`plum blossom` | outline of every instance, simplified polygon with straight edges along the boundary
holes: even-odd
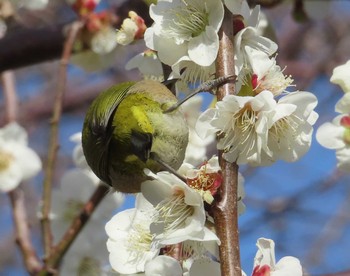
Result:
[[[119,44],[123,45],[127,45],[133,42],[134,40],[143,38],[144,33],[147,27],[146,26],[142,17],[138,16],[136,12],[132,11],[131,10],[128,14],[129,18],[124,19],[120,30],[117,31],[116,38],[116,42]]]
[[[195,125],[198,118],[201,113],[201,109],[203,100],[203,96],[197,95],[188,100],[182,104],[182,112],[184,115],[189,128],[189,139],[188,144],[186,149],[184,163],[188,163],[194,165],[198,165],[204,162],[208,158],[207,153],[207,147],[215,141],[215,135],[210,135],[204,139],[200,138],[195,130]]]
[[[260,238],[257,242],[258,251],[257,252],[254,261],[254,268],[252,276],[263,276],[267,275],[276,276],[303,276],[302,268],[300,262],[297,258],[289,256],[284,257],[276,263],[275,256],[275,245],[273,240],[268,239],[264,238]]]
[[[287,90],[285,89],[290,86],[293,81],[290,75],[288,76],[284,75],[281,67],[277,65],[274,57],[270,58],[264,53],[260,51],[252,49],[247,49],[247,52],[249,52],[248,59],[251,66],[249,69],[243,70],[240,75],[243,80],[237,83],[236,88],[239,92],[238,95],[243,96],[253,96],[265,90],[272,92],[276,97]],[[243,87],[241,85],[243,81]]]
[[[91,40],[91,50],[95,53],[101,55],[107,54],[111,52],[117,45],[117,36],[115,31],[112,27],[108,26],[102,27],[99,31],[94,34]]]
[[[24,180],[26,180],[38,174],[42,167],[42,163],[39,157],[35,151],[28,147],[28,136],[26,131],[18,123],[13,122],[0,129],[0,192],[8,192],[14,189]]]
[[[194,62],[187,56],[183,56],[171,66],[172,70],[171,75],[170,73],[169,79],[179,79],[176,83],[176,89],[177,95],[179,91],[187,94],[192,91],[189,88],[189,84],[192,86],[199,84],[197,83],[202,83],[209,80],[214,78],[215,74],[215,62],[214,62],[208,66],[201,66]]]
[[[350,92],[350,77],[349,79],[350,71],[350,60],[345,63],[345,64],[338,66],[333,69],[333,73],[330,80],[332,83],[337,84],[340,86],[345,93]]]
[[[148,79],[155,80],[160,82],[164,81],[164,78],[162,65],[155,51],[151,50],[147,50],[135,56],[129,60],[125,67],[127,71],[128,70],[129,70],[137,68],[140,72],[144,79]]]
[[[187,240],[201,240],[206,239],[205,227],[204,226],[206,219],[203,202],[200,194],[174,175],[167,172],[160,172],[156,175],[147,169],[145,169],[145,174],[153,178],[153,180],[147,180],[141,184],[141,191],[145,198],[154,206],[155,212],[150,227],[151,233],[155,235],[154,239],[162,245],[175,244]]]
[[[337,165],[338,169],[345,172],[350,170],[350,105],[350,93],[346,93],[338,102],[336,105],[336,111],[342,113],[334,118],[331,122],[327,122],[321,125],[318,129],[316,134],[316,138],[319,143],[326,148],[336,150]]]
[[[222,23],[224,12],[223,3],[219,0],[207,0],[203,1],[195,0],[176,0],[168,1],[162,0],[150,6],[150,16],[154,21],[154,25],[146,30],[145,36],[146,46],[157,51],[161,61],[171,66],[177,62],[182,56],[188,56],[190,60],[201,66],[210,66],[215,60],[218,52],[219,44],[218,31]]]
[[[268,56],[270,56],[276,52],[278,47],[276,43],[269,39],[261,35],[261,31],[259,27],[261,19],[260,16],[260,6],[257,6],[251,11],[246,1],[230,1],[226,0],[225,3],[232,13],[237,15],[241,15],[241,17],[236,17],[234,21],[234,26],[236,33],[234,37],[235,51],[235,71],[238,76],[241,70],[251,66],[249,62],[250,61],[249,56],[251,54],[251,50],[253,49],[261,52]]]
[[[118,272],[124,274],[131,274],[145,271],[145,264],[155,258],[159,252],[159,247],[157,247],[154,241],[154,234],[151,233],[150,228],[150,216],[153,211],[153,207],[141,194],[137,194],[135,208],[131,209],[128,209],[118,213],[107,222],[105,229],[108,236],[107,247],[109,254],[109,260],[113,269]]]
[[[233,95],[225,96],[223,100],[217,103],[215,107],[207,110],[200,116],[196,125],[196,131],[201,137],[205,137],[213,133],[218,133],[220,139],[217,145],[218,149],[224,150],[223,157],[230,162],[236,162],[239,164],[264,165],[268,165],[279,159],[291,162],[295,161],[305,154],[310,147],[313,128],[312,127],[318,117],[317,113],[313,111],[317,103],[316,97],[312,94],[308,92],[294,92],[287,95],[276,101],[270,91],[265,90],[254,97],[248,96],[244,97]]]
[[[164,255],[160,256],[158,256],[154,259],[146,263],[145,268],[145,275],[148,276],[182,276],[183,274],[182,268],[179,262],[175,259],[171,257]]]

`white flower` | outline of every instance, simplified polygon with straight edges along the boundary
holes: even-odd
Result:
[[[90,275],[107,276],[103,268],[108,264],[108,252],[106,248],[105,243],[106,238],[105,235],[97,233],[96,237],[93,239],[87,238],[82,231],[74,242],[72,246],[65,255],[63,259],[62,265],[60,267],[60,275]],[[100,231],[104,228],[101,225],[101,229],[95,231]]]
[[[215,108],[208,109],[200,116],[196,125],[196,131],[200,136],[205,137],[212,133],[219,132],[220,138],[217,147],[224,151],[223,157],[230,162],[236,162],[240,164],[248,163],[252,165],[266,165],[270,164],[278,159],[282,159],[289,162],[294,161],[301,157],[309,148],[311,142],[312,126],[315,122],[318,116],[313,110],[317,104],[317,100],[315,96],[308,92],[297,92],[291,93],[283,97],[277,102],[270,91],[263,91],[254,97],[243,97],[232,95],[225,96],[223,100],[217,103]]]
[[[92,39],[91,40],[91,50],[95,53],[100,55],[104,55],[110,53],[117,45],[117,36],[115,31],[112,27],[108,26],[105,26],[105,27],[101,29],[93,35]]]
[[[127,45],[131,43],[136,39],[138,39],[142,38],[146,29],[146,26],[143,19],[139,16],[133,11],[130,11],[128,15],[129,15],[130,18],[128,18],[124,19],[120,30],[117,31],[116,40],[119,44],[123,45]]]
[[[288,94],[280,98],[275,109],[275,113],[272,118],[272,123],[269,127],[268,136],[268,143],[267,147],[272,151],[272,160],[273,162],[279,159],[289,162],[293,162],[297,160],[307,152],[310,148],[314,124],[318,118],[318,114],[314,110],[317,104],[317,98],[311,92],[297,91]]]
[[[261,92],[267,90],[271,92],[276,96],[286,91],[286,88],[290,86],[293,80],[290,76],[285,76],[282,69],[277,65],[274,57],[270,58],[264,53],[260,51],[249,48],[247,48],[248,58],[249,62],[251,66],[251,69],[241,71],[244,75],[244,79],[243,84],[248,87],[247,92],[243,91],[243,93],[239,92],[239,95],[248,95],[252,96]]]
[[[203,163],[199,169],[194,168],[192,165],[185,163],[181,166],[178,172],[185,177],[186,177],[187,183],[190,187],[198,191],[202,196],[203,200],[210,204],[214,201],[213,195],[215,195],[217,190],[220,186],[222,182],[221,168],[220,168],[217,156],[214,156],[207,161]],[[238,172],[238,196],[239,200],[238,205],[238,213],[241,214],[245,211],[245,206],[241,200],[245,197],[244,184],[244,179],[242,175]]]
[[[333,73],[330,80],[332,83],[340,85],[340,86],[345,93],[350,92],[350,77],[349,79],[350,73],[350,60],[345,63],[345,64],[338,66],[333,69]]]
[[[275,276],[303,276],[302,268],[300,262],[297,258],[289,256],[284,257],[276,263],[274,250],[275,246],[273,240],[263,238],[259,238],[257,244],[258,250],[254,260],[254,268],[252,276],[268,275]]]
[[[155,21],[154,25],[146,30],[145,39],[147,47],[157,51],[161,61],[171,66],[183,56],[187,56],[194,62],[201,66],[208,66],[212,64],[216,58],[219,44],[218,34],[217,33],[222,23],[224,12],[223,3],[219,0],[207,0],[203,1],[199,0],[179,0],[167,1],[163,0],[157,2],[157,5],[152,4],[150,7],[150,16]]]
[[[174,175],[167,172],[160,172],[156,175],[146,169],[144,173],[155,179],[146,181],[141,184],[141,191],[144,196],[155,208],[155,214],[151,226],[151,233],[155,235],[154,239],[163,245],[180,243],[185,240],[201,240],[205,238],[205,234],[204,225],[206,220],[203,202],[200,194],[195,191]]]
[[[176,93],[181,92],[187,94],[190,92],[189,85],[194,86],[214,78],[215,74],[215,62],[214,62],[208,66],[201,66],[194,62],[189,57],[185,55],[183,56],[171,66],[172,70],[171,75],[170,73],[169,79],[180,79],[176,83]]]
[[[240,69],[251,66],[249,62],[249,56],[252,49],[262,52],[268,56],[270,56],[276,52],[278,47],[276,43],[269,39],[260,35],[257,28],[252,27],[248,26],[249,27],[244,28],[236,34],[234,38],[235,48],[236,52],[235,53],[235,65],[236,75],[242,70]]]
[[[109,238],[107,242],[107,248],[110,254],[108,258],[113,269],[120,273],[127,274],[142,272],[145,270],[145,264],[156,257],[159,252],[159,248],[156,247],[154,241],[154,235],[151,234],[150,229],[150,216],[153,206],[139,193],[136,198],[136,208],[123,211],[117,214],[106,224],[105,229]]]
[[[242,15],[244,21],[244,25],[246,26],[257,27],[259,23],[260,7],[260,5],[255,6],[254,9],[250,10],[248,3],[244,0],[225,0],[224,2],[227,7],[233,14],[238,15]]]
[[[178,260],[168,256],[162,255],[163,256],[158,256],[154,259],[146,263],[145,268],[145,275],[148,276],[182,276],[182,268]]]
[[[350,116],[345,114],[341,114],[334,118],[332,122],[327,122],[321,125],[318,129],[316,133],[316,138],[319,143],[326,148],[336,150],[336,156],[338,161],[337,166],[340,170],[345,172],[350,170]]]
[[[59,189],[54,189],[52,197],[52,208],[50,216],[52,220],[54,241],[57,242],[65,232],[75,217],[81,210],[84,205],[89,199],[99,184],[99,181],[89,170],[73,169],[63,175]],[[116,192],[107,196],[98,206],[90,218],[82,233],[89,234],[92,236],[99,236],[95,233],[101,232],[100,229],[113,212],[115,210],[124,202],[124,195]]]
[[[206,156],[208,146],[213,143],[215,139],[215,135],[211,135],[203,139],[199,137],[195,130],[195,125],[198,118],[201,113],[201,109],[203,98],[201,95],[196,95],[185,102],[181,105],[182,109],[182,112],[184,115],[189,128],[189,139],[188,144],[186,149],[184,163],[189,163],[196,166],[200,164],[209,157]]]
[[[25,129],[16,123],[11,123],[0,129],[0,192],[8,192],[14,189],[23,181],[35,176],[41,170],[42,166],[41,160],[35,151],[28,147],[28,138]]]
[[[144,52],[137,55],[129,60],[125,67],[127,71],[136,68],[138,69],[143,76],[144,79],[149,79],[161,82],[164,81],[164,78],[162,65],[155,52],[151,50],[148,50]]]

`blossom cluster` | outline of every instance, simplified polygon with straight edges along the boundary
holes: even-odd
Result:
[[[293,87],[291,76],[285,75],[273,56],[278,48],[277,44],[261,34],[267,23],[261,15],[259,5],[251,10],[246,1],[220,1],[216,0],[198,1],[191,1],[160,1],[155,5],[150,5],[150,15],[154,22],[152,26],[146,29],[144,37],[146,45],[150,49],[130,60],[126,69],[138,68],[146,78],[163,79],[161,63],[168,65],[172,70],[168,79],[177,79],[176,85],[177,91],[188,92],[191,85],[210,80],[215,75],[215,62],[218,52],[218,31],[222,23],[224,10],[224,4],[234,15],[234,21],[235,70],[237,77],[235,87],[236,95],[228,95],[213,108],[209,108],[199,116],[197,122],[193,124],[193,128],[199,137],[208,141],[217,135],[219,140],[216,148],[224,152],[223,156],[227,161],[256,166],[267,166],[278,160],[293,162],[302,157],[310,148],[314,122],[319,118],[314,109],[317,104],[317,99],[312,93],[304,91],[287,92],[288,88]]]
[[[145,30],[144,39],[147,50],[131,59],[126,66],[127,69],[138,68],[145,79],[164,80],[176,80],[175,86],[177,95],[181,92],[188,94],[192,87],[213,79],[216,71],[216,61],[219,49],[219,37],[218,33],[223,21],[225,8],[233,14],[236,83],[235,88],[236,94],[226,96],[213,107],[200,113],[201,100],[197,97],[193,97],[181,106],[189,126],[189,145],[186,151],[185,161],[191,164],[184,163],[176,175],[166,172],[154,173],[146,169],[147,176],[152,179],[141,183],[141,193],[137,195],[135,208],[118,213],[106,224],[106,231],[109,237],[107,243],[110,263],[113,269],[121,274],[143,273],[149,275],[220,275],[218,248],[220,242],[212,226],[215,222],[205,208],[215,201],[215,195],[219,188],[222,180],[217,158],[211,158],[198,167],[194,167],[205,160],[206,147],[215,143],[218,149],[223,151],[223,158],[230,162],[260,166],[269,165],[278,160],[293,162],[302,157],[310,147],[314,124],[318,117],[314,109],[318,101],[312,93],[304,91],[287,92],[292,86],[292,77],[284,74],[284,70],[277,63],[276,58],[277,44],[263,35],[263,30],[267,23],[261,15],[259,5],[251,10],[246,1],[196,0],[160,0],[150,6],[150,16],[154,21],[153,25]],[[258,252],[254,261],[253,275],[302,275],[302,269],[299,261],[292,257],[285,257],[276,263],[274,255],[274,243],[270,239],[258,239]],[[244,197],[243,182],[241,178],[239,182],[238,199],[239,214],[246,208],[240,200]],[[170,74],[164,73],[162,64],[171,69]]]
[[[137,194],[135,208],[126,210],[118,213],[106,224],[106,231],[108,235],[107,248],[110,253],[109,257],[112,268],[119,273],[128,274],[144,272],[148,275],[182,275],[185,271],[191,275],[196,275],[200,273],[196,267],[198,262],[211,263],[219,268],[218,257],[218,246],[220,242],[210,225],[211,218],[205,209],[205,204],[211,204],[216,193],[222,181],[221,173],[217,157],[213,157],[197,169],[185,162],[178,172],[184,179],[167,172],[160,172],[156,174],[145,168],[145,173],[152,179],[141,183],[141,193]],[[238,189],[239,198],[243,199],[244,195],[242,177]],[[180,260],[169,257],[178,249]],[[242,212],[245,208],[241,199],[238,203]],[[168,266],[173,267],[171,273],[166,271]]]
[[[334,118],[331,122],[326,122],[319,127],[316,134],[316,138],[321,145],[327,148],[336,150],[337,166],[340,171],[350,172],[350,81],[349,77],[350,73],[350,61],[345,62],[347,63],[334,68],[330,81],[335,84],[339,85],[345,93],[337,103],[335,107],[335,111],[340,114]]]

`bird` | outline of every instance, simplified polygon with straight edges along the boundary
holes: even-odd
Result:
[[[101,181],[111,186],[117,191],[125,193],[135,193],[140,192],[142,182],[148,179],[143,170],[146,168],[154,172],[158,172],[162,170],[170,170],[176,172],[183,162],[188,141],[189,130],[180,106],[169,113],[168,109],[177,103],[177,99],[171,91],[162,83],[152,80],[143,80],[136,82],[123,82],[113,86],[98,95],[87,110],[82,131],[82,147],[87,162],[92,170]]]

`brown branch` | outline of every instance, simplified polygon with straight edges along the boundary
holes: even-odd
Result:
[[[109,192],[109,187],[104,184],[100,184],[97,188],[94,193],[89,200],[84,206],[82,210],[79,215],[75,218],[70,227],[66,232],[61,240],[51,251],[51,255],[47,257],[46,262],[46,268],[41,271],[37,274],[40,276],[55,275],[58,266],[60,262],[64,255],[70,247],[73,242],[91,216],[93,212],[97,207],[102,200]]]
[[[216,197],[212,210],[215,222],[215,226],[217,234],[221,242],[220,249],[220,253],[221,275],[226,276],[232,275],[236,276],[241,275],[239,240],[238,221],[238,208],[237,204],[238,186],[238,164],[226,162],[222,157],[222,152],[219,152],[220,165],[223,173],[223,182]],[[219,34],[220,38],[220,43],[216,66],[216,77],[230,76],[235,74],[234,64],[233,27],[233,15],[226,10],[222,26]],[[218,88],[217,95],[218,100],[222,100],[224,96],[234,93],[234,83],[228,83]]]
[[[62,100],[64,95],[66,84],[66,69],[69,61],[72,48],[75,40],[79,31],[83,26],[82,22],[78,21],[73,23],[66,41],[60,64],[58,89],[55,96],[53,113],[51,121],[51,127],[48,154],[45,171],[45,175],[43,185],[43,195],[42,200],[43,204],[42,209],[42,217],[41,221],[44,247],[45,259],[50,253],[52,242],[52,235],[49,217],[51,205],[51,195],[53,176],[59,144],[58,140],[59,130],[59,122],[61,117],[62,105]]]
[[[12,71],[4,71],[1,76],[4,92],[6,110],[5,115],[5,119],[6,123],[14,121],[16,121],[17,115],[17,110],[18,106],[17,101],[17,96],[15,88],[15,83],[14,76]]]
[[[12,211],[16,234],[16,241],[18,246],[21,251],[23,260],[27,271],[30,275],[34,275],[43,268],[31,241],[30,234],[26,212],[26,208],[24,202],[24,195],[23,191],[18,188],[8,193],[12,206]]]
[[[41,269],[42,267],[41,263],[38,257],[31,240],[29,227],[24,200],[24,196],[23,192],[20,188],[16,188],[8,193],[11,202],[12,208],[12,213],[15,229],[16,241],[19,248],[21,252],[24,263],[27,270],[30,275],[33,275]],[[17,99],[15,87],[15,82],[13,72],[7,71],[1,75],[3,86],[4,95],[6,104],[5,103],[6,123],[16,121],[17,115]]]

